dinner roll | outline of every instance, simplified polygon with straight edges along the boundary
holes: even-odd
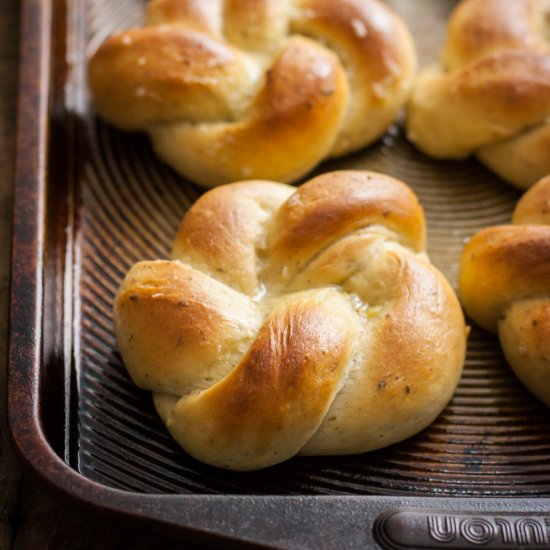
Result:
[[[474,154],[480,161],[506,181],[525,189],[550,172],[550,43],[548,39],[548,23],[550,16],[550,0],[462,0],[454,10],[449,22],[447,39],[441,58],[441,66],[424,68],[415,82],[408,107],[407,128],[408,137],[426,154],[439,159],[459,159]]]
[[[466,329],[458,299],[442,274],[431,265],[425,253],[425,223],[422,209],[414,193],[399,180],[371,172],[342,171],[321,175],[298,188],[266,181],[241,182],[215,188],[200,197],[183,219],[173,245],[172,259],[140,262],[131,267],[116,296],[114,316],[118,347],[131,377],[139,387],[152,391],[156,408],[176,441],[192,456],[211,465],[236,470],[251,470],[270,466],[296,455],[334,455],[365,452],[389,445],[417,433],[431,423],[449,401],[460,377],[465,355]]]
[[[179,172],[198,184],[209,187],[242,179],[266,178],[287,182],[296,180],[326,158],[345,154],[363,147],[383,134],[406,100],[417,64],[413,41],[403,21],[379,0],[208,0],[150,0],[144,27],[119,33],[106,39],[89,62],[88,78],[97,114],[123,130],[145,130],[150,136],[158,155]]]
[[[533,394],[550,406],[550,176],[546,176],[530,189],[522,198],[515,209],[512,225],[496,226],[485,229],[474,236],[465,247],[462,256],[460,275],[460,292],[463,303],[468,314],[485,329],[498,333],[504,353],[512,369]]]

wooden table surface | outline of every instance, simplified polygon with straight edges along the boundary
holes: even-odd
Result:
[[[13,192],[15,121],[17,87],[19,0],[0,0],[0,7],[0,337],[0,457],[0,550],[11,549],[23,550],[46,549],[58,550],[69,549],[104,549],[189,548],[185,543],[172,541],[139,531],[139,526],[129,526],[110,519],[98,518],[71,504],[59,502],[46,494],[23,473],[8,441],[5,419],[5,405],[8,314],[11,227]]]

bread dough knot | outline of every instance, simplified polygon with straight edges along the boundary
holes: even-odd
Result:
[[[278,463],[298,453],[309,455],[361,453],[397,442],[429,426],[450,399],[460,377],[464,359],[466,334],[462,312],[452,288],[425,255],[425,226],[423,212],[414,193],[402,182],[376,173],[348,171],[321,175],[297,189],[288,185],[263,181],[242,182],[216,188],[203,195],[185,215],[173,245],[172,260],[139,262],[130,269],[117,294],[114,313],[118,346],[128,371],[138,385],[153,392],[157,410],[178,443],[193,456],[211,465],[248,471]]]
[[[476,234],[468,243],[463,251],[460,270],[460,290],[463,303],[468,314],[485,329],[497,333],[507,360],[516,374],[533,394],[550,406],[550,175],[537,183],[522,197],[515,209],[511,225],[504,225],[489,227]]]
[[[126,31],[107,38],[89,62],[89,82],[96,111],[109,122],[123,130],[144,130],[149,134],[158,155],[179,172],[193,181],[208,187],[245,179],[263,178],[287,182],[295,180],[326,158],[355,151],[378,138],[394,120],[409,92],[416,66],[416,54],[410,33],[400,18],[378,0],[153,0],[149,3],[144,27]]]
[[[447,39],[442,55],[440,66],[428,67],[419,74],[412,91],[407,116],[407,131],[409,138],[423,151],[434,158],[459,159],[474,154],[480,161],[506,181],[525,189],[550,172],[550,0],[462,0],[455,9],[449,22]]]

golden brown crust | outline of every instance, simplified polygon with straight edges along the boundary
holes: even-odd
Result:
[[[224,285],[217,283],[193,268],[179,262],[157,261],[136,263],[127,275],[116,297],[114,313],[118,347],[124,358],[125,364],[135,383],[141,387],[173,395],[180,395],[204,386],[226,374],[234,357],[232,349],[237,342],[246,347],[259,325],[261,317],[254,304],[239,293]]]
[[[357,369],[350,369],[348,381],[336,398],[322,425],[301,452],[316,455],[330,452],[340,454],[358,453],[386,446],[406,438],[420,427],[429,425],[441,410],[441,404],[449,401],[460,377],[466,338],[460,307],[449,284],[435,268],[412,253],[405,253],[397,247],[393,250],[380,243],[372,247],[354,250],[357,257],[365,256],[366,266],[359,275],[356,265],[344,279],[341,288],[354,295],[358,295],[367,306],[363,314],[366,318],[365,328],[358,338],[363,352]],[[320,265],[311,266],[310,274],[315,274]],[[335,265],[327,258],[321,264]]]
[[[291,3],[287,0],[224,0],[223,5],[223,18],[224,34],[228,42],[238,47],[251,52],[261,52],[265,54],[273,54],[280,49],[289,33],[289,27],[288,13]]]
[[[204,34],[184,30],[176,26],[162,27],[162,32],[154,27],[132,30],[113,36],[106,41],[91,59],[88,70],[88,79],[94,94],[96,110],[102,116],[123,129],[136,130],[156,124],[183,120],[193,122],[226,119],[236,116],[238,105],[244,95],[240,88],[248,87],[251,83],[245,63],[238,51]]]
[[[454,69],[496,52],[515,50],[528,50],[548,53],[550,49],[544,33],[545,15],[550,9],[549,0],[523,0],[519,1],[501,0],[462,0],[454,10],[449,23],[446,43],[442,55],[442,61],[446,69]]]
[[[486,229],[475,235],[465,246],[462,258],[460,283],[462,300],[469,314],[483,327],[494,332],[501,314],[515,301],[536,295],[549,289],[550,276],[550,233],[545,226],[499,226]]]
[[[499,323],[499,334],[505,356],[516,374],[531,392],[550,407],[550,299],[547,297],[517,302],[511,306]]]
[[[377,2],[369,0],[343,0],[336,2],[329,0],[305,0],[300,3],[300,9],[306,14],[300,22],[296,21],[295,25],[305,26],[309,29],[318,29],[319,35],[327,35],[342,49],[347,48],[354,56],[367,62],[371,76],[365,83],[369,93],[383,101],[383,95],[377,91],[378,86],[392,87],[399,78],[397,67],[406,66],[410,63],[410,50],[402,48],[402,42],[407,41],[407,31],[403,22]],[[324,34],[319,30],[324,29]]]
[[[550,50],[545,34],[545,18],[550,6],[549,0],[462,0],[451,17],[448,38],[443,57],[444,69],[426,68],[418,77],[412,91],[407,118],[407,131],[410,139],[427,154],[439,158],[462,158],[477,153],[480,160],[506,180],[524,189],[548,173],[550,155],[539,150],[544,147],[546,132],[533,130],[546,126],[550,115]]]
[[[245,470],[268,466],[297,454],[336,454],[364,452],[403,439],[426,427],[448,402],[460,376],[464,357],[466,333],[461,309],[450,286],[424,255],[425,221],[417,198],[402,182],[375,173],[339,172],[316,178],[299,188],[261,181],[239,183],[214,189],[200,198],[184,218],[174,244],[174,262],[143,262],[133,267],[120,288],[115,305],[115,324],[120,351],[131,375],[137,384],[154,392],[156,408],[177,441],[193,456],[220,467]]]
[[[416,197],[408,187],[396,179],[378,174],[359,171],[338,171],[319,176],[297,190],[293,197],[281,207],[274,218],[268,241],[271,252],[268,266],[273,284],[278,277],[288,278],[298,271],[313,254],[338,238],[362,227],[380,225],[399,234],[400,241],[418,251],[425,250],[425,228],[423,211]],[[273,265],[285,266],[284,274],[271,267]]]
[[[243,359],[227,377],[207,390],[182,400],[175,407],[168,426],[184,447],[200,449],[197,458],[221,467],[233,469],[253,469],[277,463],[296,454],[315,431],[325,416],[337,391],[352,348],[353,338],[356,332],[352,309],[348,302],[334,291],[320,292],[291,295],[277,306],[259,332],[256,339]]]
[[[550,174],[539,181],[526,193],[522,197],[515,208],[512,221],[515,224],[527,224],[550,225]]]
[[[147,6],[146,20],[148,25],[154,26],[161,25],[179,25],[183,26],[218,37],[221,36],[220,21],[221,0],[210,0],[206,2],[203,0],[150,0]]]
[[[532,392],[550,406],[550,216],[548,212],[550,205],[550,177],[546,177],[534,185],[522,198],[516,208],[513,220],[517,225],[490,227],[476,234],[464,248],[461,262],[459,284],[462,301],[468,314],[485,329],[498,333],[506,358],[518,376]]]
[[[89,63],[89,82],[97,112],[110,122],[126,130],[142,129],[150,133],[158,154],[178,171],[205,186],[213,186],[244,178],[253,178],[289,181],[299,178],[327,156],[343,154],[361,147],[379,137],[395,117],[404,102],[410,88],[416,62],[413,42],[405,25],[392,11],[377,0],[343,0],[337,4],[325,0],[236,0],[201,2],[194,0],[151,0],[146,26],[115,35],[102,44]]]
[[[266,166],[269,166],[269,178],[287,181],[308,171],[318,158],[327,154],[336,136],[348,93],[347,82],[336,58],[332,53],[305,38],[295,37],[289,40],[270,70],[261,89],[245,117],[233,122],[193,125],[186,123],[151,128],[150,133],[157,153],[170,164],[195,180],[212,187],[231,180],[266,178]]]
[[[292,29],[310,36],[317,37],[337,52],[346,69],[351,92],[339,136],[331,152],[331,156],[339,156],[358,149],[376,139],[391,123],[408,96],[416,66],[415,55],[408,30],[403,22],[377,1],[367,0],[302,0],[299,4],[301,14],[292,20]]]
[[[208,192],[200,197],[193,208],[187,212],[181,223],[173,245],[172,257],[188,263],[241,292],[253,297],[259,285],[258,270],[258,256],[265,247],[265,226],[270,218],[295,190],[290,186],[269,182],[251,181],[222,187],[214,193]]]

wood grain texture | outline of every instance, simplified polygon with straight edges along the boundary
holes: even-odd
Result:
[[[7,336],[11,231],[15,146],[15,119],[17,96],[19,0],[1,0],[0,5],[0,98],[0,411],[0,510],[0,550],[83,549],[93,550],[133,548],[137,550],[160,547],[168,549],[189,547],[185,544],[142,532],[133,526],[128,526],[112,520],[94,517],[89,512],[58,501],[46,494],[24,475],[8,441],[5,419]]]

